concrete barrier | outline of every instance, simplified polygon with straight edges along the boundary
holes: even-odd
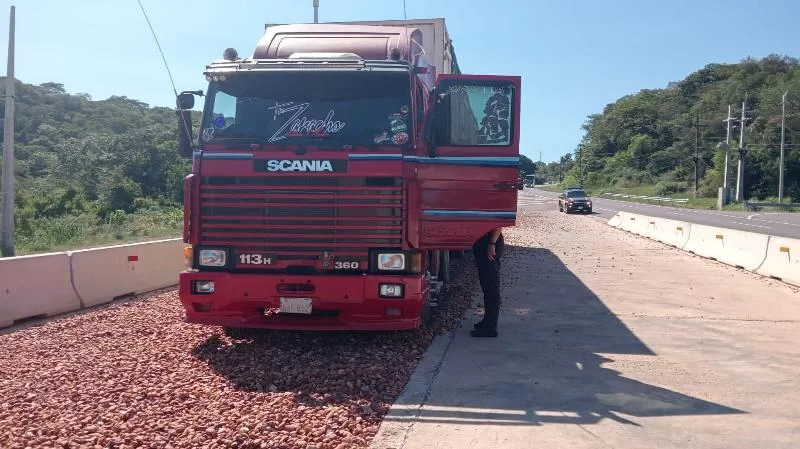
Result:
[[[69,255],[65,252],[44,254],[0,259],[0,328],[13,325],[15,321],[27,318],[46,317],[80,309],[81,303],[70,282],[70,272]]]
[[[785,282],[800,286],[800,239],[795,239],[771,236],[769,243],[766,258],[763,263],[756,271],[760,274],[780,279]]]
[[[611,217],[607,223],[609,225],[616,228],[619,228],[621,224],[623,212],[618,212],[613,216]]]
[[[85,307],[90,307],[112,301],[117,298],[142,293],[178,284],[178,273],[185,269],[183,253],[184,242],[180,238],[89,249],[71,252],[70,256],[72,272],[72,282]]]
[[[770,236],[768,235],[696,224],[692,226],[689,239],[683,249],[692,253],[717,260],[724,263],[751,271],[756,271],[766,259]]]
[[[647,237],[675,247],[681,249],[686,245],[690,237],[692,223],[683,222],[669,219],[649,217],[643,217],[647,220],[644,235]]]
[[[627,212],[623,214],[621,222],[620,229],[642,236],[646,236],[648,223],[651,217]]]

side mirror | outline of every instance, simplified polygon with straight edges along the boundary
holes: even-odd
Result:
[[[182,157],[189,158],[193,155],[193,137],[191,111],[195,104],[194,95],[203,95],[202,91],[184,91],[177,96],[176,100],[178,120],[178,134],[179,152]]]
[[[425,123],[424,134],[424,138],[428,146],[428,153],[430,157],[435,157],[436,151],[435,149],[436,145],[436,137],[435,133],[436,125],[435,126],[436,116],[434,110],[431,110],[428,115]]]
[[[178,109],[192,109],[195,103],[193,94],[189,92],[183,92],[177,96],[177,105]]]
[[[187,158],[191,157],[193,152],[192,121],[190,110],[180,110],[175,112],[178,116],[178,134],[179,152],[182,157]]]
[[[435,88],[431,94],[434,99],[425,127],[425,137],[426,141],[429,145],[428,150],[429,157],[437,157],[436,147],[439,142],[440,137],[445,141],[449,140],[449,134],[447,128],[449,124],[450,98],[446,90],[442,93],[440,88]]]

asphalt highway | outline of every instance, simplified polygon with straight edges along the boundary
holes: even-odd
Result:
[[[602,198],[592,198],[593,208],[593,216],[600,219],[607,220],[619,211],[623,211],[656,217],[666,218],[699,224],[792,238],[800,238],[800,213],[775,213],[733,212],[690,209],[686,208],[643,204]],[[551,205],[553,210],[558,210],[558,193],[545,191],[537,188],[527,189],[519,192],[519,201],[521,205]]]

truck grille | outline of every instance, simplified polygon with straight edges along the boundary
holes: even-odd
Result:
[[[369,248],[398,248],[402,246],[403,213],[402,194],[402,178],[385,177],[242,176],[238,177],[210,176],[201,178],[200,207],[200,245],[232,246],[236,254],[250,252],[267,253],[277,256],[281,267],[287,264],[320,267],[320,256],[326,254],[350,261],[361,261],[361,267],[366,268]]]

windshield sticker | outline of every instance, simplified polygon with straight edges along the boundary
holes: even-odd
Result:
[[[216,114],[213,123],[215,128],[224,128],[226,123],[224,115],[220,114]]]
[[[401,119],[393,119],[391,122],[391,129],[392,133],[396,134],[398,133],[407,131],[407,126],[405,122]]]
[[[309,108],[310,103],[293,104],[295,102],[277,103],[269,109],[274,111],[273,120],[279,120],[279,117],[288,113],[294,112],[268,140],[269,142],[273,142],[284,139],[288,137],[309,136],[316,137],[325,137],[332,133],[336,133],[342,130],[346,125],[346,123],[333,119],[335,112],[332,108],[324,119],[316,119],[305,116],[300,116]]]
[[[214,128],[206,128],[202,130],[202,138],[204,142],[208,142],[213,139],[214,135]]]
[[[392,141],[392,139],[387,131],[383,131],[382,133],[374,138],[374,142],[377,144],[388,142]]]
[[[392,139],[393,142],[398,145],[403,144],[407,142],[409,137],[407,133],[403,132],[402,132],[395,134]]]

